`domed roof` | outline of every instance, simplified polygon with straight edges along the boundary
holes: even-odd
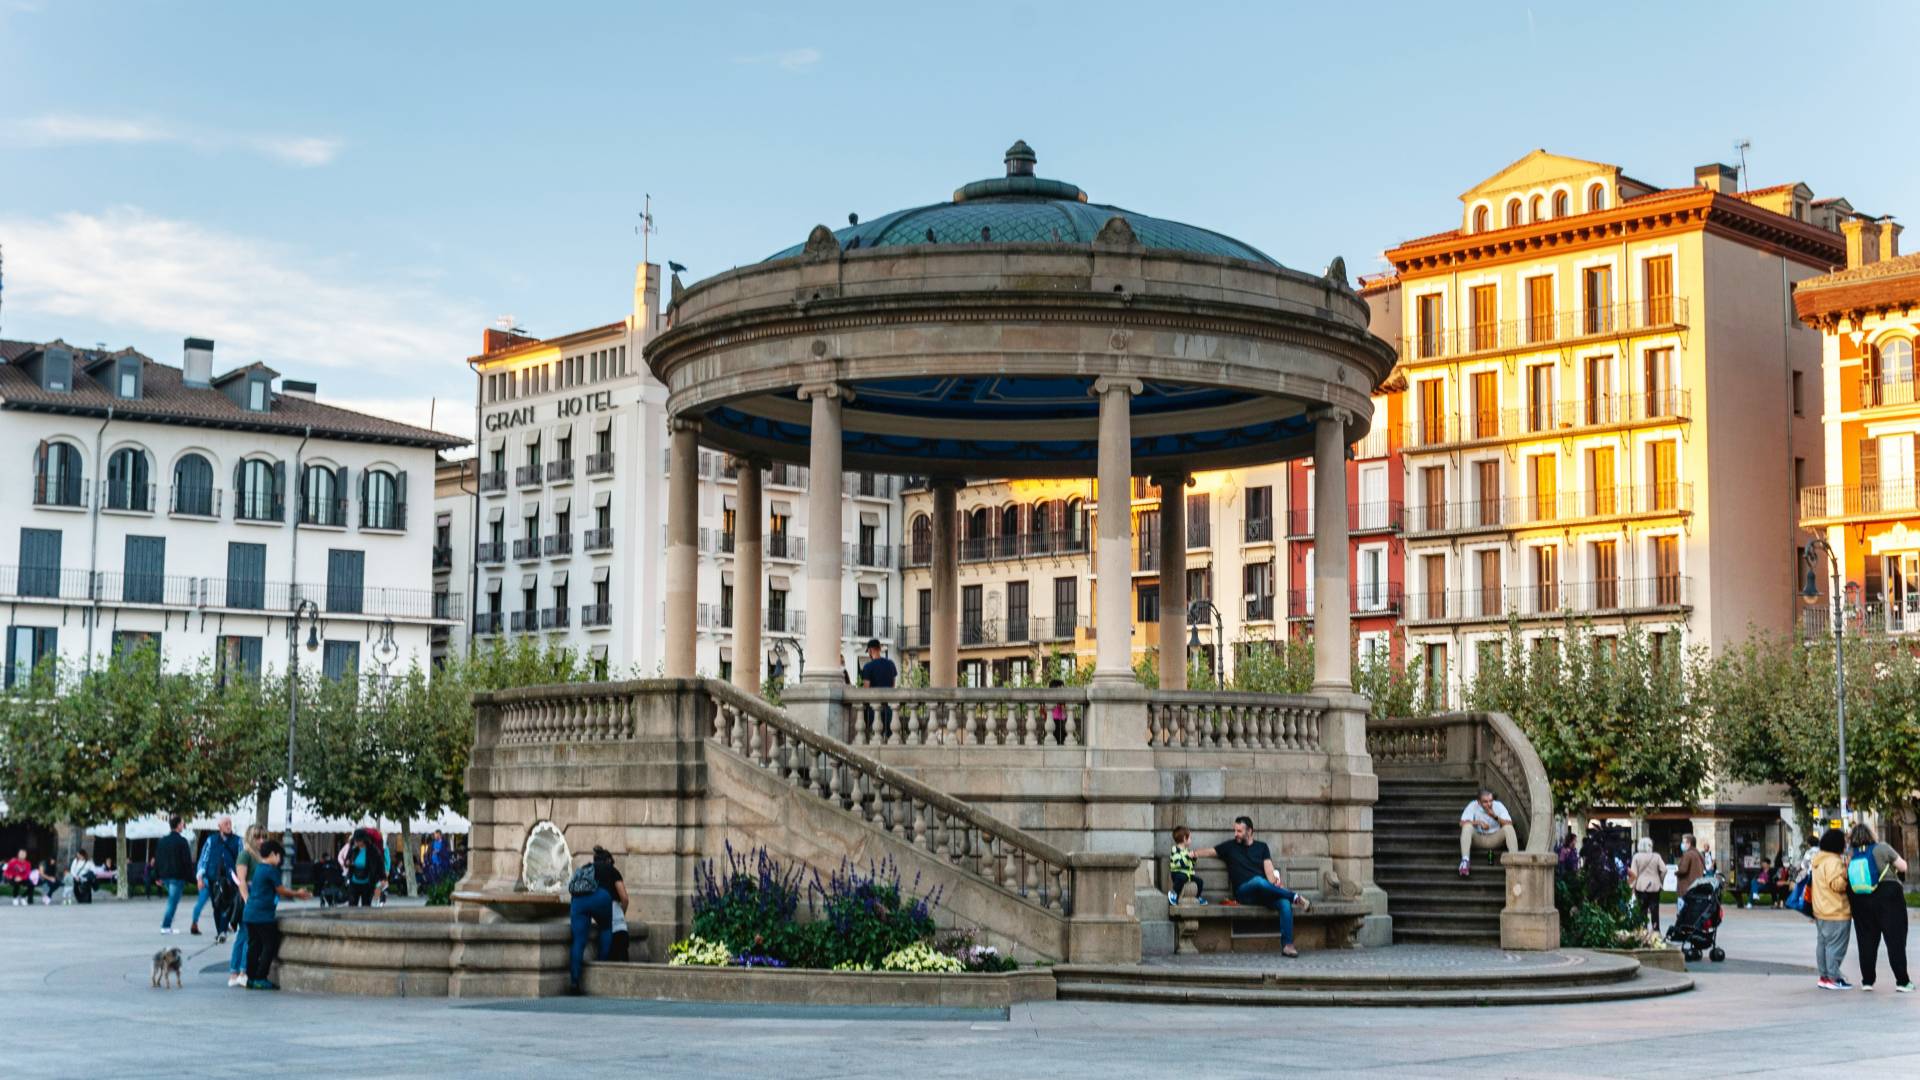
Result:
[[[1231,258],[1277,268],[1279,263],[1254,247],[1218,232],[1109,205],[1088,203],[1085,192],[1072,184],[1033,176],[1036,157],[1024,141],[1017,141],[1006,153],[1007,176],[972,182],[956,191],[951,201],[896,211],[868,221],[855,223],[833,234],[845,252],[881,247],[987,243],[1089,245],[1113,217],[1123,218],[1143,248]],[[800,243],[770,256],[769,261],[800,255],[805,245]]]

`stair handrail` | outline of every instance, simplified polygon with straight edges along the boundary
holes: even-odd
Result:
[[[1524,851],[1546,853],[1552,844],[1553,797],[1546,770],[1531,742],[1508,715],[1495,712],[1455,712],[1416,717],[1394,717],[1369,720],[1367,745],[1376,770],[1396,767],[1436,777],[1469,775],[1498,788],[1514,804],[1526,826]]]
[[[1041,865],[1043,878],[1031,892],[1023,874],[1015,874],[1013,887],[1001,880],[1000,852],[991,849],[984,854],[994,862],[994,873],[973,872],[1050,910],[1070,914],[1071,897],[1067,894],[1073,860],[1058,848],[863,753],[845,743],[803,725],[764,700],[718,680],[704,679],[703,683],[714,708],[707,737],[725,748],[741,749],[726,740],[722,722],[727,711],[744,714],[853,774],[850,780],[861,780],[880,789],[890,789],[947,817],[996,842],[990,849],[1002,846]],[[857,804],[864,819],[871,820],[873,791],[865,788],[856,797],[848,781],[828,773],[824,790],[816,787],[811,766],[801,766],[808,771],[807,786],[824,799],[840,801],[844,810]],[[948,840],[946,856],[952,862],[981,859],[969,836],[962,850]],[[771,767],[750,754],[756,766]],[[934,846],[920,845],[938,855]]]
[[[1528,831],[1524,850],[1539,853],[1550,851],[1553,839],[1552,833],[1553,801],[1551,784],[1543,764],[1530,741],[1509,716],[1499,711],[1473,714],[1478,722],[1475,730],[1492,735],[1492,742],[1484,755],[1476,753],[1476,760],[1482,761],[1517,795],[1524,793],[1522,812],[1528,819]]]

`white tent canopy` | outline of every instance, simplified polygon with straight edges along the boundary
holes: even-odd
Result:
[[[307,799],[295,797],[294,826],[298,833],[346,833],[363,826],[373,826],[384,834],[399,831],[397,822],[382,818],[349,819],[319,815]],[[425,835],[436,829],[449,833],[465,834],[470,830],[467,819],[449,810],[433,817],[419,816],[408,824],[415,835]],[[164,816],[149,816],[128,823],[128,838],[132,840],[154,839],[165,835],[169,829]],[[286,830],[286,795],[283,787],[276,790],[269,803],[267,827],[272,833]],[[234,819],[236,830],[242,830],[255,819],[255,800],[250,796],[225,813]],[[189,832],[215,830],[220,814],[193,818],[185,824]],[[87,835],[97,837],[113,837],[116,832],[114,823],[101,823],[88,828]]]

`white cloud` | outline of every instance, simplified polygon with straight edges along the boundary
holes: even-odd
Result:
[[[31,145],[148,144],[182,145],[209,152],[238,148],[296,167],[316,167],[332,163],[344,146],[343,139],[327,136],[297,135],[263,135],[185,131],[146,119],[78,114],[50,113],[13,124],[13,140]]]
[[[424,424],[429,395],[444,394],[450,415],[471,401],[471,378],[461,360],[472,352],[489,315],[400,275],[373,277],[340,262],[305,258],[255,239],[122,206],[99,214],[73,212],[50,218],[0,216],[0,236],[6,244],[8,336],[64,337],[82,343],[117,334],[161,361],[178,363],[173,350],[186,335],[215,339],[221,370],[263,359],[291,377],[317,379],[324,400],[340,401],[359,392],[393,403],[407,401]]]
[[[823,58],[823,52],[810,46],[773,53],[752,55],[736,57],[735,63],[750,65],[772,64],[788,72],[800,72],[808,70],[817,65]]]

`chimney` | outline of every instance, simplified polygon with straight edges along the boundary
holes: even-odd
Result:
[[[283,397],[297,398],[308,401],[317,401],[317,385],[312,382],[283,379],[280,392]]]
[[[1738,173],[1734,167],[1718,163],[1711,163],[1696,167],[1695,172],[1696,185],[1723,194],[1732,195],[1737,193]]]
[[[651,338],[659,328],[658,319],[660,314],[661,268],[658,264],[644,263],[637,269],[634,290],[633,324],[640,330],[643,343]]]
[[[1846,267],[1850,269],[1870,265],[1881,260],[1881,227],[1879,222],[1857,215],[1844,220],[1840,226],[1844,239],[1847,260]]]
[[[209,339],[185,338],[182,377],[183,384],[188,387],[201,388],[210,388],[213,359],[214,342]]]
[[[1899,257],[1899,235],[1904,228],[1890,216],[1886,216],[1879,219],[1881,228],[1881,239],[1880,243],[1882,258],[1889,260]]]

